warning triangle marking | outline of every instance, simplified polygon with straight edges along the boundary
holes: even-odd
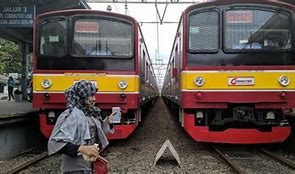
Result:
[[[170,141],[171,140],[166,140],[161,147],[157,153],[152,167],[154,167],[155,166],[157,162],[163,154],[167,147],[168,147],[169,151],[171,152],[174,158],[177,162],[180,167],[182,167],[180,163],[179,155],[178,154],[175,149],[172,145]]]

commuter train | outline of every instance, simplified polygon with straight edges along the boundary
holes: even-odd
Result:
[[[179,108],[179,120],[183,128],[195,141],[202,142],[246,144],[272,143],[285,141],[290,134],[293,118],[291,113],[295,107],[295,68],[294,45],[295,8],[292,4],[270,0],[220,0],[202,3],[189,6],[182,14],[178,27],[170,56],[162,89],[162,95],[166,102]]]
[[[134,18],[116,13],[88,10],[66,10],[46,13],[41,15],[36,18],[34,30],[33,73],[33,107],[40,109],[40,128],[43,135],[49,137],[58,116],[65,109],[66,103],[64,94],[65,90],[81,79],[89,80],[98,87],[98,92],[96,98],[96,104],[102,111],[103,118],[112,112],[112,107],[120,107],[122,115],[115,123],[115,133],[107,137],[110,139],[122,139],[126,138],[134,131],[141,119],[141,107],[154,101],[158,95],[158,89],[152,64],[140,27]]]

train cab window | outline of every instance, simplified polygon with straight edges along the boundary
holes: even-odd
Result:
[[[235,9],[227,10],[225,14],[225,36],[224,43],[226,51],[232,51],[236,52],[245,51],[282,51],[287,50],[291,48],[291,18],[289,14],[278,11],[266,9],[252,9],[248,7],[248,8]]]
[[[112,57],[129,58],[133,56],[133,35],[132,24],[128,22],[117,20],[110,18],[96,18],[84,17],[73,21],[74,22],[73,45],[72,50],[72,54],[76,56],[83,57]]]
[[[188,41],[188,48],[190,52],[214,52],[218,50],[218,40],[219,33],[218,35],[219,25],[219,13],[216,11],[211,10],[213,11],[198,12],[198,11],[190,13],[189,15],[188,34],[189,32]]]
[[[145,71],[145,67],[146,55],[145,50],[140,51],[142,52],[141,65],[141,73],[140,74],[142,78],[141,77],[141,82],[144,82],[146,80],[144,79],[145,73],[144,75]]]
[[[149,78],[149,65],[146,61],[145,70],[145,80],[147,81]]]
[[[61,57],[65,55],[67,50],[66,48],[67,34],[67,30],[66,21],[67,20],[58,18],[56,19],[44,20],[41,24],[39,30],[40,30],[39,39],[39,47],[38,45],[39,50],[39,54],[40,56]]]

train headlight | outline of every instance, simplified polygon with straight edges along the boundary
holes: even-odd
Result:
[[[56,116],[54,111],[50,111],[49,113],[48,111],[47,120],[47,124],[52,124],[50,125],[55,124],[55,116]]]
[[[55,112],[54,111],[50,111],[49,113],[48,111],[48,117],[50,118],[54,118],[55,116]]]
[[[279,81],[279,83],[281,86],[285,86],[284,87],[289,85],[290,81],[288,77],[286,76],[281,76],[278,81]]]
[[[50,87],[51,87],[52,83],[49,79],[45,79],[41,82],[41,86],[46,89]]]
[[[196,78],[194,82],[198,87],[200,87],[204,85],[205,81],[203,77],[200,76],[196,77]]]
[[[275,116],[274,112],[270,111],[266,113],[266,118],[264,119],[270,120],[274,120],[275,118]]]
[[[199,111],[197,112],[196,113],[196,118],[201,119],[205,116],[204,115],[203,112]]]
[[[120,89],[124,89],[127,88],[128,84],[125,80],[121,80],[118,84],[118,85]]]

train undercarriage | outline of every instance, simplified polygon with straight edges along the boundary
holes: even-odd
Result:
[[[291,133],[291,126],[286,111],[281,109],[255,109],[253,105],[244,105],[234,104],[229,106],[229,108],[223,109],[180,109],[179,115],[180,121],[185,130],[190,134],[195,141],[202,142],[228,143],[239,144],[250,144],[269,143],[284,142]]]
[[[141,109],[128,109],[130,110],[125,110],[122,114],[122,118],[120,122],[121,123],[116,123],[114,129],[115,129],[114,134],[112,134],[108,135],[108,139],[112,140],[113,139],[124,139],[128,137],[136,128],[141,120]],[[45,137],[49,138],[52,130],[57,119],[57,117],[63,110],[53,110],[48,109],[50,110],[42,110],[39,115],[40,129],[42,133]],[[102,109],[101,113],[102,117],[103,118],[104,118],[111,113],[111,109]]]

